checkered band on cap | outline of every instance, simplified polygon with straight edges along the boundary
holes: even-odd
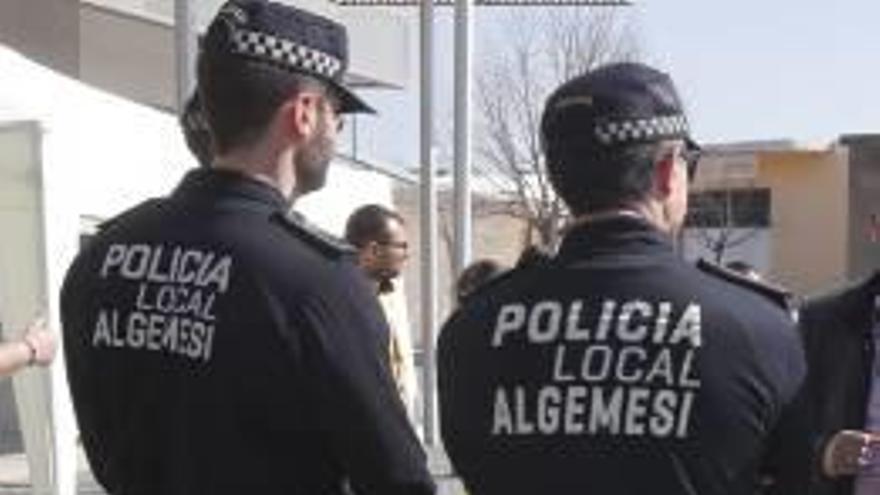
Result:
[[[233,32],[233,42],[234,50],[240,54],[250,56],[291,69],[314,74],[333,80],[335,79],[343,67],[342,61],[338,58],[325,52],[285,39],[261,32],[237,28]]]
[[[596,138],[604,145],[613,145],[657,139],[667,137],[684,136],[688,135],[688,126],[685,117],[680,114],[642,119],[607,121],[597,125],[594,130]]]

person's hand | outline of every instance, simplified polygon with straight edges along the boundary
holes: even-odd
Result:
[[[21,341],[28,347],[31,354],[31,360],[29,364],[33,365],[48,366],[53,360],[55,356],[57,347],[55,337],[48,329],[46,321],[42,318],[38,318],[29,325]]]
[[[844,430],[835,434],[827,444],[823,456],[823,470],[827,476],[832,477],[855,475],[864,467],[874,462],[880,462],[880,459],[872,459],[872,455],[878,455],[874,453],[880,446],[880,435],[854,430]]]

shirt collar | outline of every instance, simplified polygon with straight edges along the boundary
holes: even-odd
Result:
[[[241,173],[234,171],[201,168],[193,170],[187,173],[172,195],[179,197],[201,197],[215,199],[236,199],[244,201],[253,206],[280,211],[284,213],[289,209],[288,204],[283,195],[276,189],[270,185]]]
[[[675,252],[671,237],[660,231],[646,220],[636,215],[622,214],[598,218],[577,224],[566,234],[559,248],[558,257],[562,260],[576,260],[605,253],[614,254],[653,254],[664,253],[674,255]]]

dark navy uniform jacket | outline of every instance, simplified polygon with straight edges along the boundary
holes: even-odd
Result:
[[[286,217],[284,197],[268,186],[235,173],[201,170],[190,173],[169,198],[147,202],[114,219],[80,254],[68,272],[61,297],[64,338],[70,384],[84,447],[98,481],[113,495],[308,494],[347,494],[349,485],[357,494],[428,494],[434,492],[423,454],[392,383],[384,354],[386,333],[380,309],[344,245]]]
[[[556,259],[531,267],[518,268],[484,288],[447,322],[440,336],[438,356],[442,435],[451,460],[472,495],[562,494],[660,495],[753,495],[766,478],[782,484],[810,467],[796,407],[805,372],[803,351],[788,314],[755,293],[700,272],[680,259],[666,237],[638,218],[621,216],[578,227],[567,235]]]

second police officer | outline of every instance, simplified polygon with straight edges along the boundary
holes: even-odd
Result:
[[[576,218],[555,257],[546,263],[517,268],[472,296],[441,330],[438,355],[442,437],[452,462],[472,495],[508,495],[538,493],[581,493],[691,495],[753,495],[768,475],[785,493],[803,493],[787,484],[789,477],[808,469],[796,400],[805,377],[804,356],[789,314],[762,295],[700,271],[680,259],[672,244],[686,216],[689,178],[695,171],[697,146],[691,141],[679,97],[669,76],[639,63],[605,65],[563,84],[547,101],[541,126],[549,178]]]
[[[285,215],[292,200],[323,185],[342,113],[368,111],[369,107],[341,84],[347,63],[346,29],[329,19],[278,3],[250,0],[227,2],[208,28],[199,61],[198,85],[213,143],[213,166],[191,171],[168,197],[143,204],[110,221],[72,264],[61,294],[69,380],[84,447],[98,482],[111,494],[297,494],[430,494],[434,490],[421,447],[410,426],[386,365],[387,336],[380,310],[346,246]]]

